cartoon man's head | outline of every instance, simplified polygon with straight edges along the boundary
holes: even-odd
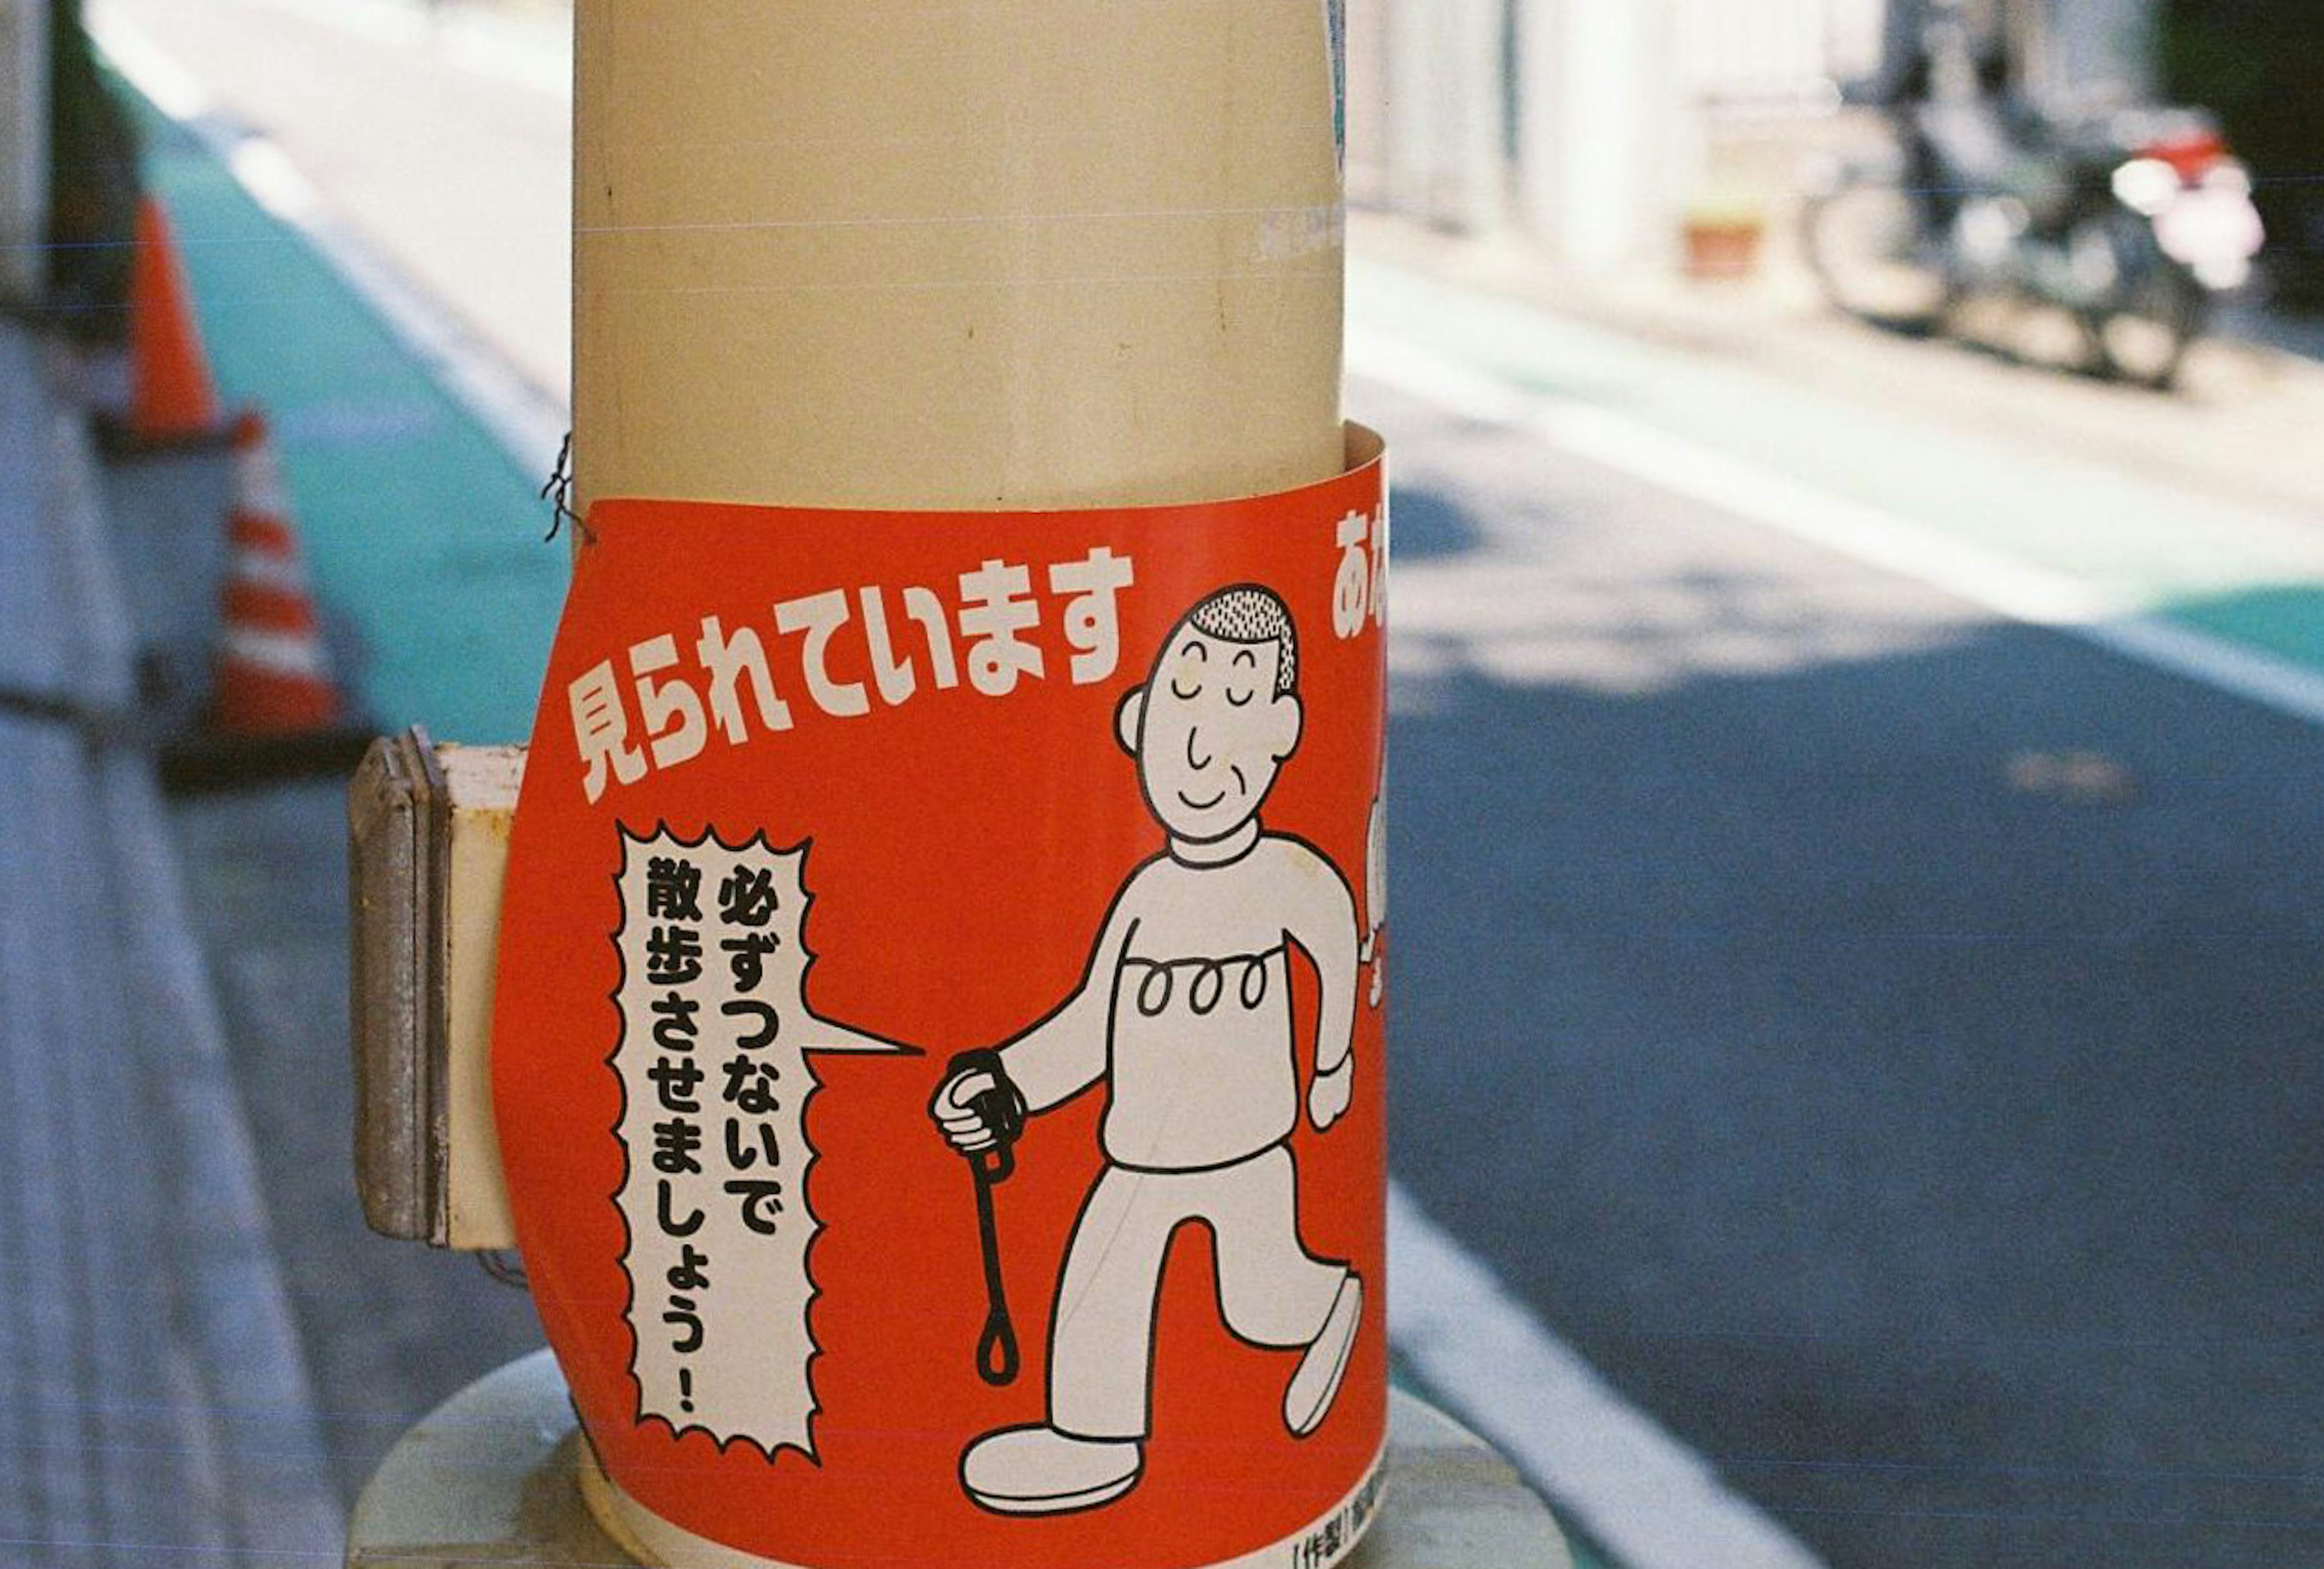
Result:
[[[1263,586],[1242,585],[1213,592],[1188,612],[1165,639],[1148,682],[1124,697],[1117,713],[1117,734],[1123,747],[1138,760],[1141,789],[1157,819],[1176,838],[1199,843],[1224,838],[1255,817],[1282,764],[1296,748],[1305,721],[1297,689],[1297,641],[1288,609],[1281,598]]]

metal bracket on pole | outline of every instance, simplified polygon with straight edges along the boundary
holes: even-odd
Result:
[[[488,1094],[490,1024],[502,874],[524,752],[520,748],[436,746],[422,729],[374,742],[349,786],[352,1024],[355,1095],[355,1177],[368,1224],[385,1236],[452,1249],[487,1251],[513,1246]]]

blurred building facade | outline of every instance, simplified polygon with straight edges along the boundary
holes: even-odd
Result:
[[[1523,236],[1564,266],[1607,269],[1670,262],[1690,213],[1781,204],[1801,151],[1831,134],[1846,96],[1894,72],[1930,0],[1368,0],[1351,8],[1350,198],[1467,235]],[[2043,94],[2135,96],[2149,89],[2157,0],[1967,0],[1978,25],[2008,53],[2020,83]]]

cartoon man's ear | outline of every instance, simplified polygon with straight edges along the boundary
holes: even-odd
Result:
[[[1278,693],[1273,697],[1267,710],[1268,722],[1270,726],[1268,751],[1277,764],[1287,759],[1296,750],[1304,733],[1304,706],[1296,693]]]
[[[1138,754],[1144,716],[1145,688],[1141,686],[1131,688],[1123,697],[1118,706],[1115,717],[1117,740],[1124,751],[1133,756]]]

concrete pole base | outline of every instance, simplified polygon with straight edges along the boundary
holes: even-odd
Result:
[[[542,1350],[478,1380],[420,1422],[391,1452],[370,1480],[354,1512],[346,1562],[349,1569],[446,1569],[481,1564],[572,1564],[613,1568],[637,1561],[601,1530],[581,1497],[580,1479],[587,1466],[562,1379],[550,1353]],[[1489,1446],[1421,1400],[1397,1392],[1391,1415],[1387,1498],[1379,1518],[1347,1565],[1355,1569],[1572,1569],[1564,1540],[1548,1511]]]

